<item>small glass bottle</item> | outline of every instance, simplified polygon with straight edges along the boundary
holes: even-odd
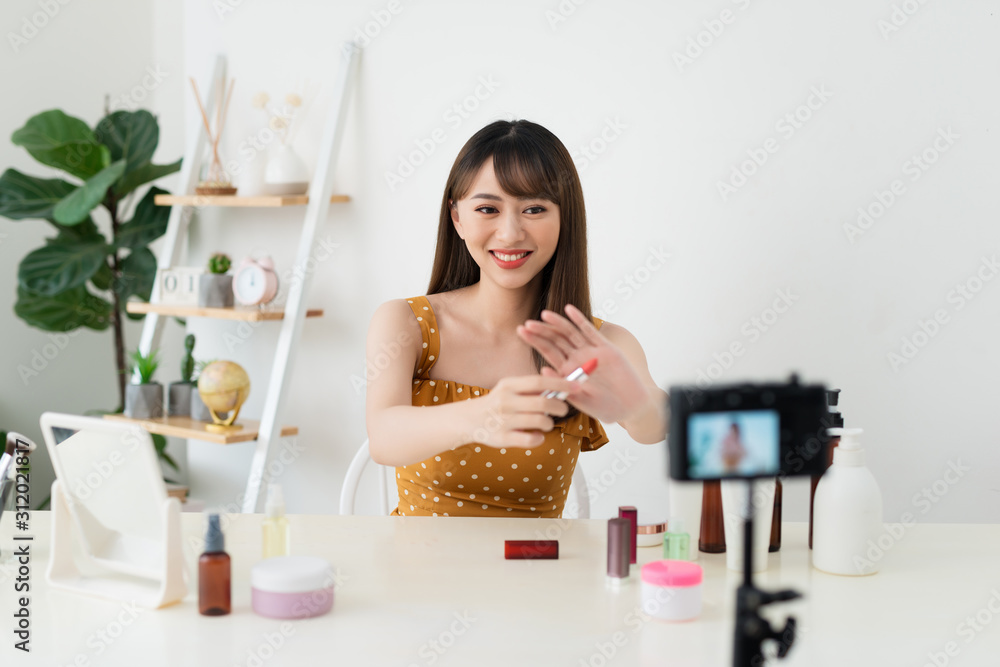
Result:
[[[721,490],[721,483],[718,479],[704,482],[699,550],[708,553],[722,553],[726,551]]]
[[[686,561],[690,560],[690,537],[688,533],[684,532],[683,520],[676,517],[671,517],[668,522],[668,529],[664,537],[664,558],[670,560],[682,560]]]
[[[770,539],[768,552],[776,552],[780,550],[781,542],[782,501],[782,483],[780,479],[776,480],[773,510],[772,514]]]
[[[205,541],[205,552],[200,556],[198,565],[199,571],[198,585],[199,589],[199,614],[213,616],[230,614],[231,608],[231,563],[229,555],[224,550],[224,536],[221,529],[219,515],[214,513],[208,515],[208,525]]]
[[[290,537],[289,522],[285,514],[285,505],[281,487],[277,484],[269,484],[265,510],[266,517],[263,523],[263,558],[269,558],[277,556],[287,556],[290,552]]]

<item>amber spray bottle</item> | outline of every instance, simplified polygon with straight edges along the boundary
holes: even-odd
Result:
[[[224,537],[220,525],[220,516],[216,513],[208,514],[208,524],[205,541],[205,552],[199,557],[199,614],[213,616],[230,614],[231,609],[231,563],[229,555],[224,551]]]
[[[840,389],[826,390],[827,405],[829,414],[823,425],[827,428],[842,428],[844,424],[843,416],[838,407]],[[811,478],[808,535],[808,545],[811,550],[813,546],[813,517],[814,499],[817,486],[822,476],[814,474]],[[826,467],[832,466],[834,451],[840,440],[839,436],[828,436],[825,430],[823,435],[829,438]]]

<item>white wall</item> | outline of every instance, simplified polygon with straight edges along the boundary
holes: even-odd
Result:
[[[660,385],[694,381],[702,371],[725,381],[784,378],[794,368],[806,379],[840,387],[847,424],[865,428],[870,464],[883,489],[887,522],[908,510],[927,523],[1000,521],[995,477],[1000,455],[990,420],[997,364],[997,281],[986,282],[960,309],[955,284],[972,281],[1000,244],[994,188],[999,98],[988,77],[1000,64],[995,12],[988,2],[923,4],[891,33],[895,2],[850,0],[833,6],[791,2],[542,2],[469,3],[436,1],[391,3],[244,2],[220,17],[209,2],[186,2],[181,32],[169,2],[154,3],[156,43],[168,44],[170,33],[183,47],[181,66],[205,89],[214,51],[224,49],[237,84],[225,147],[232,157],[260,124],[248,101],[259,89],[281,97],[306,78],[323,85],[294,145],[312,166],[342,41],[391,17],[365,47],[336,182],[354,201],[335,207],[322,233],[341,246],[316,272],[310,304],[326,309],[327,317],[307,322],[289,398],[287,421],[299,425],[302,454],[282,475],[290,512],[335,512],[344,469],[363,436],[364,395],[351,381],[363,375],[363,339],[371,312],[384,300],[423,293],[430,270],[441,189],[455,153],[473,132],[497,117],[529,118],[548,126],[577,154],[590,214],[593,307],[640,338]],[[613,445],[581,459],[589,478],[602,487],[593,516],[609,516],[620,503],[667,514],[664,447],[640,447],[612,428]],[[214,249],[240,255],[265,248],[286,268],[292,260],[303,211],[212,211],[203,213],[193,227],[191,263],[200,263]],[[278,328],[261,326],[235,347],[221,337],[236,325],[194,321],[199,356],[228,356],[247,367],[255,385],[245,414],[259,414]],[[194,493],[214,503],[232,503],[242,490],[252,448],[189,444]],[[852,243],[843,228],[898,178],[896,201]],[[947,320],[909,362],[893,368],[887,358],[941,309]],[[446,139],[393,190],[384,177],[440,127]],[[182,118],[189,133],[198,119],[188,85],[181,81],[161,122],[175,134]],[[763,146],[774,152],[724,201],[717,184]],[[950,129],[957,138],[918,179],[906,163]],[[792,293],[794,304],[754,338],[752,318],[766,318],[779,290]],[[804,520],[807,484],[795,482],[785,491],[786,518]],[[459,123],[451,110],[475,93],[483,78],[499,84]],[[609,463],[623,453],[636,459],[625,474],[610,480]],[[738,341],[744,350],[725,370],[711,365]],[[645,273],[654,248],[672,255],[665,267]],[[674,59],[699,38],[704,45],[689,64]],[[172,325],[163,342],[178,345],[182,331]],[[964,469],[954,485],[944,480],[952,464]],[[804,120],[795,128],[782,119],[798,110]],[[937,484],[932,501],[914,497]],[[560,7],[573,12],[555,23]]]

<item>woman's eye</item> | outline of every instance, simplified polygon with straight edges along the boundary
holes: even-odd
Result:
[[[497,209],[494,207],[486,205],[475,208],[475,210],[482,213],[487,214],[493,214],[497,212]]]
[[[545,212],[545,208],[541,206],[533,206],[526,209],[524,213],[533,214],[539,214]]]

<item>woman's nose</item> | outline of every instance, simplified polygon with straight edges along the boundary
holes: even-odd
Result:
[[[514,209],[501,216],[496,234],[498,239],[506,243],[510,243],[524,239],[524,229],[520,217]]]

